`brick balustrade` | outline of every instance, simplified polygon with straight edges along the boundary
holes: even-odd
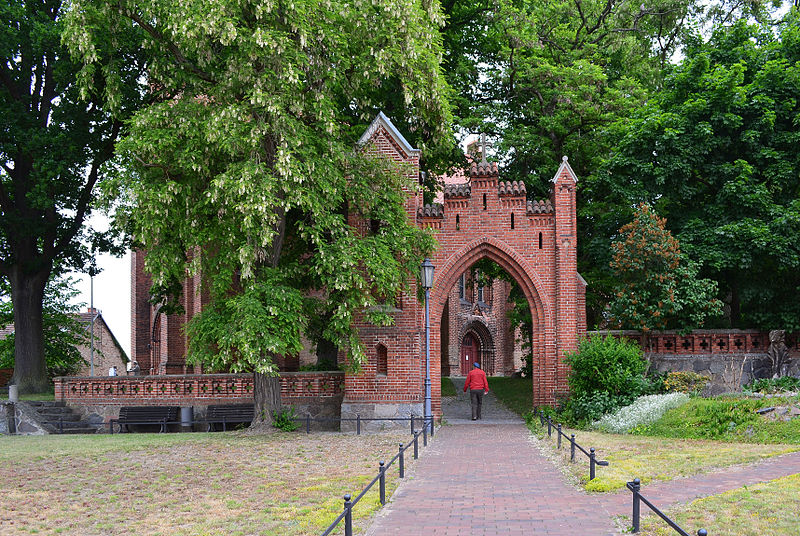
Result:
[[[72,405],[96,406],[167,405],[190,406],[205,406],[210,404],[243,403],[253,401],[253,374],[193,374],[186,375],[119,376],[115,377],[59,377],[54,379],[56,400],[62,400]],[[295,373],[281,373],[281,398],[287,404],[294,400],[312,397],[330,398],[344,393],[344,372],[299,372]]]
[[[769,333],[753,330],[696,330],[685,335],[675,331],[654,332],[649,335],[648,351],[659,354],[697,355],[706,354],[765,354],[770,346]],[[589,332],[588,335],[596,334],[622,336],[642,345],[643,335],[638,331],[629,331],[607,331]],[[800,333],[791,333],[786,335],[785,342],[791,353],[796,354],[800,353]]]

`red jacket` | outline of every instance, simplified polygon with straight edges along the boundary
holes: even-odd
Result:
[[[474,368],[468,373],[464,386],[464,390],[465,392],[471,389],[483,389],[486,393],[489,390],[487,378],[485,373],[482,369]]]

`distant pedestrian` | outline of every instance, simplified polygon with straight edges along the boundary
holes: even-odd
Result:
[[[468,374],[464,386],[464,392],[469,391],[471,400],[472,420],[481,419],[482,397],[489,392],[487,377],[484,371],[482,371],[479,363],[475,362],[472,369]]]

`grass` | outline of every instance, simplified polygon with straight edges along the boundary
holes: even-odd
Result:
[[[704,527],[710,534],[716,536],[760,536],[764,534],[775,536],[796,536],[800,530],[800,521],[797,514],[800,510],[800,473],[766,482],[733,490],[721,494],[699,499],[688,504],[668,509],[666,514],[691,534]],[[641,536],[671,536],[676,533],[655,515],[649,515],[641,519]]]
[[[449,377],[441,377],[441,397],[451,397],[458,396],[454,385],[452,381]]]
[[[634,432],[640,435],[667,437],[703,439],[714,439],[727,442],[800,444],[800,418],[783,421],[757,415],[756,410],[769,406],[790,405],[800,406],[800,397],[764,399],[725,396],[727,397],[705,398],[696,397],[680,407],[670,410],[658,421]]]
[[[761,459],[800,450],[800,445],[738,443],[691,439],[669,439],[563,429],[565,435],[575,434],[577,442],[587,450],[592,446],[596,449],[597,459],[609,461],[609,467],[597,467],[596,478],[590,482],[588,458],[577,450],[575,463],[569,463],[569,441],[562,438],[562,452],[564,466],[581,484],[587,491],[606,492],[623,489],[626,482],[639,477],[644,484],[654,480],[666,480],[699,474],[738,464],[752,463]],[[534,431],[555,449],[557,443],[555,430],[552,438],[547,439],[546,428],[541,429],[537,420],[532,426]]]
[[[241,432],[206,434],[139,434],[83,436],[0,437],[0,535],[22,534],[117,535],[319,535],[341,511],[345,492],[355,495],[377,474],[378,460],[390,460],[397,452],[398,444],[410,440],[407,430],[357,436],[333,433],[249,435]],[[377,485],[354,509],[355,528],[366,528],[371,514],[379,508]],[[387,472],[387,492],[391,493],[398,484],[396,463]]]
[[[490,389],[497,398],[510,410],[523,417],[532,410],[532,397],[533,393],[532,382],[531,378],[495,377],[489,377],[488,380]]]

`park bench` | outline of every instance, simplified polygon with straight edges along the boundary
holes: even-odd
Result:
[[[130,425],[160,425],[160,432],[167,432],[167,424],[178,422],[179,406],[136,406],[134,407],[121,407],[118,419],[113,419],[109,422],[109,426],[113,434],[113,424],[116,422],[119,426],[119,431],[122,432],[124,426],[130,432]]]
[[[232,404],[228,405],[211,405],[207,407],[206,420],[208,424],[208,431],[214,431],[214,424],[221,424],[223,432],[228,429],[228,425],[245,424],[250,424],[254,418],[254,404]]]

